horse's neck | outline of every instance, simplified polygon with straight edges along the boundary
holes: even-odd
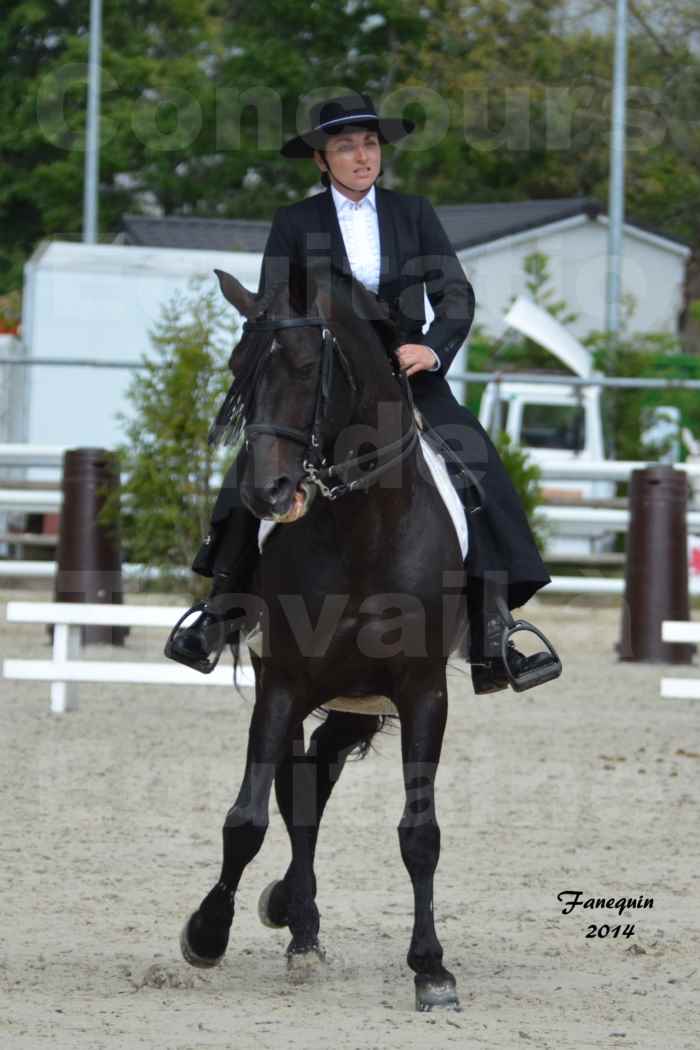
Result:
[[[421,488],[425,483],[420,474],[418,463],[420,453],[417,445],[404,457],[397,448],[397,462],[389,467],[361,494],[351,497],[357,503],[353,514],[345,516],[344,535],[351,542],[362,537],[369,546],[382,543],[394,546],[409,533],[406,517],[414,512]],[[402,380],[397,379],[383,361],[383,367],[377,367],[377,336],[371,332],[372,338],[362,339],[354,345],[352,359],[362,390],[371,393],[371,399],[360,398],[350,423],[350,430],[365,430],[378,447],[386,447],[406,436],[415,424],[413,405],[402,389]],[[342,515],[344,510],[338,506],[334,508]]]
[[[426,502],[425,481],[419,469],[419,448],[417,443],[404,457],[397,453],[396,462],[390,466],[366,489],[339,500],[331,505],[338,522],[338,535],[342,536],[347,556],[352,557],[354,551],[361,565],[366,566],[368,554],[385,559],[403,545],[415,542],[413,525],[420,530],[421,507]],[[412,413],[402,412],[401,435],[405,435],[413,422]],[[394,427],[393,440],[399,435]]]

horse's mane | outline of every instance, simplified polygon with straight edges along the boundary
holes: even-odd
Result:
[[[320,285],[328,288],[339,314],[347,317],[350,313],[355,320],[368,323],[378,336],[386,352],[391,353],[396,349],[399,339],[395,312],[388,302],[378,298],[351,274],[345,272],[332,265],[329,268],[325,260],[311,260],[305,275],[305,279],[313,290]]]

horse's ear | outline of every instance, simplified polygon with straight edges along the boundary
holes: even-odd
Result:
[[[236,278],[224,271],[215,268],[214,272],[217,276],[223,296],[245,317],[249,318],[253,316],[258,308],[255,296],[246,289]]]
[[[384,300],[378,299],[374,299],[374,306],[376,310],[376,319],[381,322],[393,323],[394,319],[393,312],[389,303]]]

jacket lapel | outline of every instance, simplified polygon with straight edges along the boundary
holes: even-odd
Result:
[[[343,273],[350,274],[351,270],[337,216],[336,210],[329,187],[325,192],[319,195],[318,199],[321,212],[321,226],[323,230],[330,234],[330,253],[332,265]]]
[[[378,292],[379,298],[385,298],[386,286],[396,281],[398,274],[399,261],[397,235],[392,213],[392,203],[390,193],[382,188],[375,186],[380,242],[380,279]]]

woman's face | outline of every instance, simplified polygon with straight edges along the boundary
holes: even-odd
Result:
[[[314,158],[321,171],[327,170],[332,179],[335,178],[341,185],[361,194],[369,190],[378,176],[381,168],[381,146],[377,132],[362,129],[354,130],[347,129],[330,138],[326,150],[326,163],[318,151],[314,151]]]

